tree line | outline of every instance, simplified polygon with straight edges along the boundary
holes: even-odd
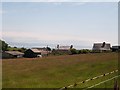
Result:
[[[21,48],[15,47],[11,47],[11,46],[7,44],[9,43],[4,42],[6,41],[0,40],[0,51],[18,51],[23,52],[27,49],[23,47]]]

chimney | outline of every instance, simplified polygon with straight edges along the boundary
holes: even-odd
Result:
[[[101,48],[105,47],[105,43],[106,44],[104,41],[101,47],[103,47]]]

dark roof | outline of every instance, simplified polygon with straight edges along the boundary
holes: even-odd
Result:
[[[12,55],[23,55],[24,53],[17,51],[6,51],[4,52]]]

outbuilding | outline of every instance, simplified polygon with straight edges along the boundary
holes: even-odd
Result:
[[[38,49],[40,48],[33,48],[31,49],[27,49],[24,53],[24,57],[32,58],[39,57],[47,56],[49,53],[49,51]]]
[[[24,53],[24,57],[32,58],[36,57],[40,57],[41,56],[41,52],[37,49],[27,49]]]
[[[55,56],[55,54],[61,54],[59,55],[66,54],[71,54],[71,51],[70,51],[73,47],[73,45],[69,46],[63,46],[57,45],[57,49],[56,47],[52,52]]]
[[[95,52],[101,52],[110,51],[111,49],[110,50],[111,46],[110,43],[106,43],[104,42],[102,43],[94,43],[92,50]]]
[[[2,51],[2,56],[3,60],[5,58],[18,58],[23,57],[24,53],[17,51]]]

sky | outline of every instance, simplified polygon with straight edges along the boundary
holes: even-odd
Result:
[[[117,45],[118,43],[118,3],[116,2],[3,2],[2,5],[2,13],[0,9],[0,15],[2,15],[2,26],[2,36],[1,38],[6,41],[9,45],[14,46],[21,47],[25,47],[29,48],[34,47],[43,47],[48,45],[49,46],[53,48],[58,44],[61,45],[73,45],[74,47],[79,49],[84,48],[92,48],[94,42],[104,42],[111,43],[111,45]]]

